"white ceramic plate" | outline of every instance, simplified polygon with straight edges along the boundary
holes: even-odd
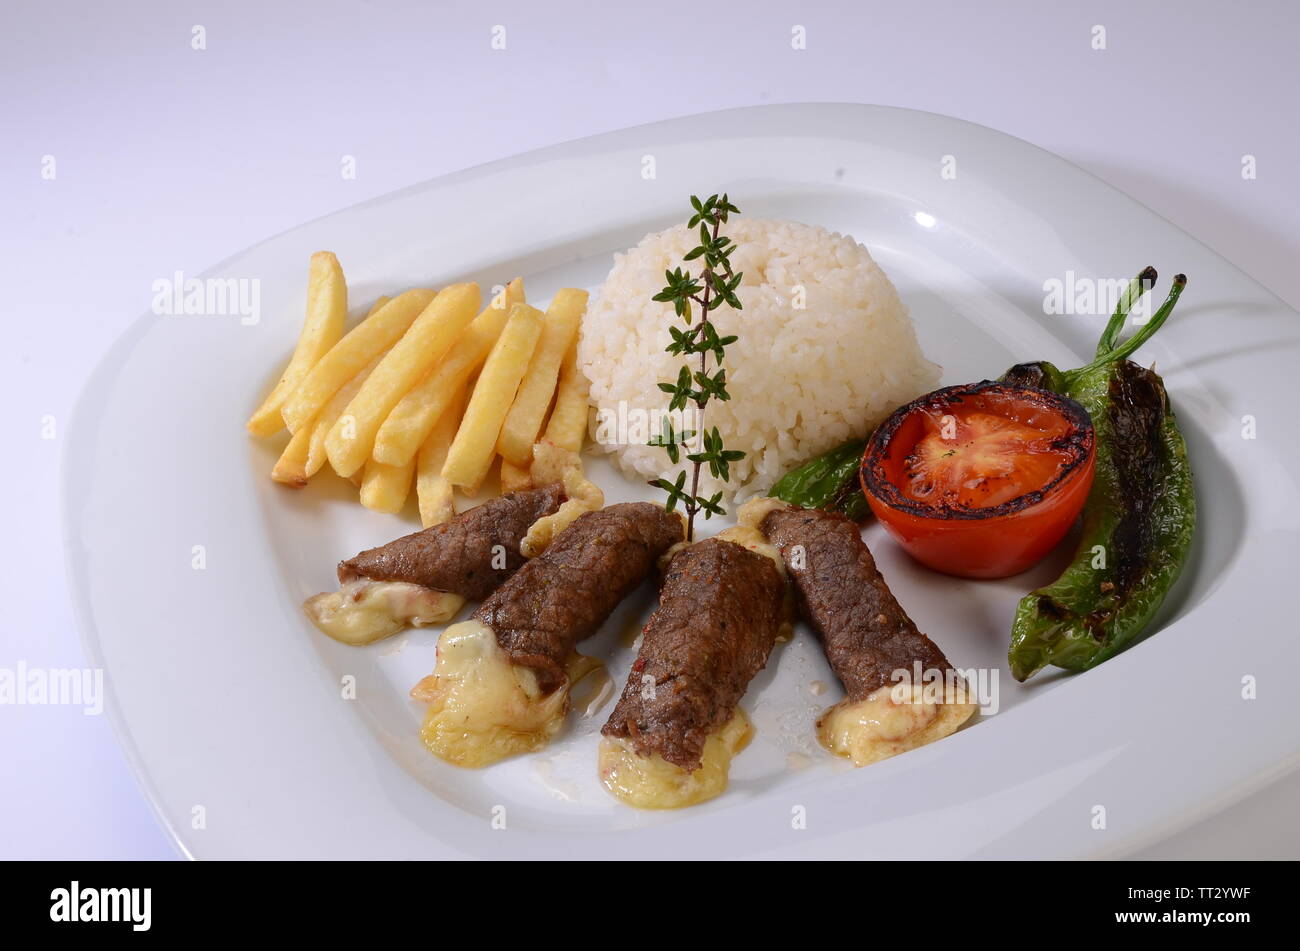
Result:
[[[186,854],[198,857],[992,857],[1121,854],[1249,791],[1296,763],[1300,744],[1299,650],[1289,589],[1300,526],[1294,380],[1300,357],[1300,319],[1272,295],[1168,222],[1064,160],[1003,134],[948,118],[891,108],[821,104],[765,107],[672,120],[546,149],[431,182],[305,225],[224,262],[207,276],[260,280],[262,320],[251,326],[234,317],[143,317],[107,357],[82,396],[65,462],[66,541],[90,662],[106,667],[112,718],[158,814]],[[1052,574],[1052,564],[1010,581],[975,584],[941,578],[913,565],[872,525],[866,535],[898,597],[959,667],[1002,667],[999,711],[938,744],[856,771],[818,752],[811,720],[836,694],[812,695],[811,682],[835,683],[807,632],[777,651],[744,700],[760,734],[734,765],[731,790],[710,804],[677,813],[638,813],[611,800],[594,781],[595,719],[572,717],[566,736],[546,753],[475,772],[443,765],[421,749],[407,689],[432,667],[437,630],[415,632],[360,650],[320,637],[301,616],[299,600],[331,585],[337,559],[410,530],[410,522],[364,510],[330,479],[295,494],[266,478],[279,446],[249,441],[242,423],[293,344],[301,318],[308,255],[324,247],[338,252],[358,311],[382,291],[473,278],[486,287],[521,272],[534,302],[567,285],[596,286],[615,252],[684,217],[688,194],[727,190],[747,214],[793,218],[850,233],[867,245],[900,288],[929,356],[945,366],[945,384],[986,378],[1028,358],[1078,366],[1094,346],[1102,318],[1043,315],[1043,281],[1075,275],[1124,278],[1153,263],[1167,279],[1181,269],[1192,281],[1172,321],[1142,352],[1161,368],[1189,442],[1203,513],[1194,553],[1152,636],[1092,672],[1016,685],[1005,671],[1006,634],[1017,597]],[[618,632],[653,606],[642,590],[588,647],[607,658],[619,685],[632,658]],[[602,463],[592,466],[613,501],[643,494]],[[1257,677],[1258,699],[1243,699],[1243,678]],[[341,698],[341,680],[356,677],[357,699]],[[940,176],[942,157],[955,157],[956,179]],[[1243,439],[1244,416],[1254,416],[1258,439]],[[643,156],[653,156],[657,178],[642,178]]]

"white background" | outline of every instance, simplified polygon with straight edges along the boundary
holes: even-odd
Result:
[[[64,575],[58,491],[63,431],[82,382],[113,339],[149,307],[152,281],[178,270],[192,276],[252,243],[326,213],[434,176],[560,141],[673,116],[751,104],[827,100],[890,104],[949,114],[1000,129],[1058,153],[1118,186],[1220,252],[1294,306],[1300,308],[1300,131],[1295,104],[1300,90],[1300,5],[1278,2],[871,3],[526,3],[70,3],[5,1],[0,15],[0,274],[3,279],[0,378],[5,597],[0,615],[0,666],[80,667],[83,662]],[[63,707],[0,707],[0,857],[163,858],[174,854],[125,764],[106,720]],[[1288,812],[1300,793],[1295,775],[1142,853],[1144,857],[1300,857],[1300,825]],[[493,26],[506,26],[507,50],[490,49]],[[1256,156],[1258,179],[1242,179],[1244,155]],[[807,49],[791,49],[793,26],[806,28]],[[206,28],[206,50],[191,48],[193,26]],[[1106,27],[1106,50],[1092,49],[1094,25]],[[356,159],[355,181],[339,174],[345,154]],[[43,157],[54,156],[56,179],[41,179]],[[51,416],[56,438],[41,438]]]

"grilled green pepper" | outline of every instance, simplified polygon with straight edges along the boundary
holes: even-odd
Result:
[[[777,481],[768,494],[783,501],[806,508],[840,511],[856,521],[864,520],[869,510],[858,479],[859,466],[866,443],[864,439],[850,441],[790,471]]]
[[[1062,371],[1047,363],[1022,364],[1009,370],[1003,380],[1050,389],[1080,402],[1090,413],[1096,432],[1096,468],[1094,483],[1084,509],[1082,533],[1072,562],[1058,580],[1025,596],[1017,607],[1008,656],[1013,677],[1023,681],[1048,664],[1073,671],[1087,670],[1116,654],[1147,626],[1177,578],[1187,557],[1196,520],[1196,505],[1186,448],[1159,375],[1126,359],[1167,320],[1187,280],[1178,274],[1166,302],[1147,324],[1127,342],[1117,345],[1118,334],[1132,306],[1156,276],[1149,267],[1132,282],[1101,338],[1095,361],[1077,370]]]

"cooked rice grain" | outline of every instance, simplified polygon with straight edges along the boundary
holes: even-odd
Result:
[[[860,243],[822,228],[783,221],[734,218],[723,228],[737,246],[731,258],[734,269],[744,274],[738,293],[743,310],[723,306],[711,313],[719,334],[739,336],[726,352],[727,384],[732,400],[707,404],[705,425],[718,428],[728,449],[744,450],[746,457],[734,465],[728,486],[703,472],[703,490],[741,499],[766,491],[787,470],[854,437],[862,437],[898,406],[935,387],[941,370],[922,356],[910,318],[892,283]],[[664,286],[664,272],[677,267],[697,242],[698,233],[679,227],[646,237],[626,254],[620,254],[584,319],[578,351],[579,364],[590,382],[593,433],[626,473],[637,478],[674,477],[681,466],[672,466],[662,448],[620,443],[617,437],[642,436],[647,427],[636,420],[666,407],[669,398],[656,384],[675,381],[684,358],[664,352],[675,320],[671,305],[651,300]]]

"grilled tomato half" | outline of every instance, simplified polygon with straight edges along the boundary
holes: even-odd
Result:
[[[998,578],[1020,573],[1045,556],[1069,530],[1082,509],[1094,478],[1095,432],[1087,411],[1077,402],[1046,390],[987,381],[938,389],[900,408],[876,430],[865,449],[859,473],[869,506],[894,539],[918,561],[941,572],[969,578]]]

